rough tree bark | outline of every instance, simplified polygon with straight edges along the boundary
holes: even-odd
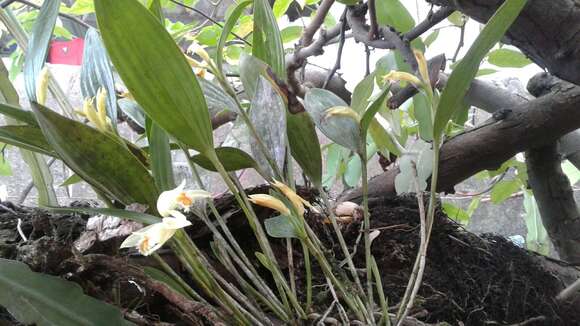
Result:
[[[580,0],[529,0],[527,5],[507,33],[504,41],[517,47],[533,61],[560,78],[571,82],[580,85],[580,51],[578,47],[580,43]],[[426,0],[431,3],[453,8],[478,21],[485,23],[505,0]]]

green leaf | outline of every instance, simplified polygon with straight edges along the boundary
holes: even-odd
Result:
[[[107,115],[111,120],[113,127],[116,128],[117,114],[117,103],[115,89],[115,85],[112,71],[106,51],[103,45],[99,34],[94,28],[90,28],[87,32],[85,38],[85,44],[83,54],[83,60],[81,68],[80,81],[81,91],[83,98],[91,97],[95,97],[100,87],[104,88],[107,92],[107,99],[106,103],[107,111]]]
[[[376,4],[376,8],[377,20],[380,25],[385,26],[389,26],[395,28],[399,32],[404,33],[408,31],[413,28],[415,24],[414,20],[403,4],[398,0],[380,0],[375,2]]]
[[[420,191],[424,191],[427,186],[427,179],[431,176],[433,163],[434,153],[431,144],[423,141],[419,139],[410,145],[400,158],[399,162],[400,172],[395,179],[395,187],[397,194],[410,193],[416,193],[417,190],[415,184],[415,173]]]
[[[242,53],[239,65],[240,77],[243,86],[246,94],[250,99],[254,97],[255,90],[260,76],[264,77],[268,76],[268,72],[269,66],[261,60],[253,56]]]
[[[4,126],[0,127],[0,142],[12,145],[24,149],[50,156],[59,157],[54,151],[39,128],[30,126],[21,125],[19,126]]]
[[[37,79],[44,65],[48,52],[48,48],[52,35],[56,21],[61,0],[53,0],[51,1],[44,1],[40,9],[38,16],[35,21],[33,27],[32,32],[28,41],[27,49],[28,49],[25,59],[24,68],[25,89],[29,100],[36,101],[36,89]]]
[[[75,213],[100,215],[111,216],[117,217],[141,223],[147,225],[157,223],[161,221],[161,218],[149,214],[113,208],[103,208],[81,207],[60,207],[44,206],[43,209],[47,210],[52,213],[59,214],[66,214]]]
[[[389,92],[390,88],[388,87],[381,91],[378,97],[374,100],[370,106],[364,113],[360,121],[361,131],[365,135],[367,131],[371,122],[380,109],[384,107],[385,99]]]
[[[362,172],[362,162],[359,155],[353,155],[349,161],[347,165],[346,170],[344,174],[344,181],[349,187],[353,187],[357,186],[361,178]]]
[[[330,187],[333,183],[336,177],[339,176],[340,168],[342,162],[347,156],[349,151],[342,147],[336,144],[331,144],[327,147],[327,151],[325,159],[326,164],[325,165],[326,169],[325,173],[323,177],[323,185],[326,187]]]
[[[251,102],[251,108],[249,113],[251,122],[256,130],[258,136],[268,151],[267,155],[271,158],[278,168],[278,171],[282,171],[284,163],[287,143],[286,129],[286,108],[283,100],[267,79],[260,76],[254,97]],[[276,177],[275,171],[273,171],[267,158],[262,151],[255,137],[250,137],[250,143],[253,156],[260,167],[262,171],[266,172],[270,177]]]
[[[370,98],[373,92],[374,88],[375,73],[371,73],[358,83],[356,87],[354,88],[351,101],[351,105],[352,109],[359,113],[364,112],[367,107],[369,98]]]
[[[303,26],[288,26],[281,31],[281,34],[282,40],[284,44],[292,42],[298,40],[302,34],[303,30]]]
[[[444,202],[442,205],[443,212],[451,219],[455,221],[463,224],[467,224],[468,221],[469,223],[470,216],[467,212],[461,208],[456,206],[453,204],[449,202]]]
[[[51,326],[56,325],[65,326],[88,325],[127,325],[131,324],[123,319],[120,311],[115,307],[83,294],[81,287],[75,283],[67,281],[55,276],[32,272],[26,264],[19,262],[0,258],[0,305],[4,306],[18,321],[24,324],[33,324],[41,326]]]
[[[465,23],[463,18],[463,14],[459,11],[454,11],[448,18],[447,17],[448,21],[455,25],[460,27],[464,25]]]
[[[491,200],[493,204],[498,204],[504,201],[508,198],[514,193],[518,191],[522,185],[521,181],[518,179],[514,179],[512,180],[504,180],[497,183],[493,188],[491,192]]]
[[[422,139],[426,141],[433,141],[433,122],[432,111],[431,106],[428,100],[424,94],[419,93],[413,97],[413,110],[416,121],[417,120],[419,128],[419,134]]]
[[[527,0],[513,0],[505,1],[502,5],[488,22],[474,43],[470,48],[465,56],[453,71],[441,96],[434,122],[434,138],[439,139],[444,131],[447,124],[456,110],[460,108],[463,99],[468,90],[470,85],[478,70],[480,63],[489,51],[501,38],[505,34],[509,27],[517,17],[527,2]]]
[[[282,17],[287,11],[293,0],[275,0],[273,7],[273,12],[274,16],[278,19]]]
[[[562,169],[564,173],[568,178],[570,182],[570,183],[573,187],[579,180],[580,182],[580,170],[569,161],[567,160],[561,164]]]
[[[269,218],[264,221],[265,228],[268,235],[274,238],[299,238],[299,237],[291,220],[291,216],[284,215],[280,215],[275,217]]]
[[[215,149],[217,156],[220,161],[224,166],[227,171],[235,171],[250,168],[256,168],[257,164],[250,155],[239,149],[232,147],[219,147]],[[214,166],[209,159],[202,154],[199,154],[192,157],[191,160],[205,169],[211,171],[217,172]]]
[[[387,128],[383,127],[382,123],[388,123],[386,120],[379,116],[371,121],[368,131],[378,148],[384,155],[388,155],[388,153],[392,153],[397,156],[401,156],[401,151],[394,141],[396,141],[391,133],[387,132]]]
[[[72,185],[78,183],[82,181],[82,178],[76,174],[73,173],[73,174],[64,181],[60,186],[60,187],[64,187]]]
[[[165,29],[150,12],[136,0],[95,0],[97,18],[104,42],[111,59],[130,92],[148,115],[166,131],[180,141],[203,153],[213,150],[213,138],[208,110],[200,87],[182,52]]]
[[[346,117],[335,116],[327,117],[326,114],[328,109],[335,107],[347,107],[347,104],[335,94],[327,90],[314,88],[308,91],[305,97],[305,110],[309,113],[320,130],[330,139],[336,143],[352,150],[358,153],[361,141],[360,136],[359,122]]]
[[[287,114],[287,135],[290,148],[292,155],[313,184],[317,187],[321,186],[322,180],[322,157],[319,140],[316,132],[314,123],[308,113],[301,112],[296,114],[290,113]]]
[[[158,193],[153,180],[146,168],[133,153],[129,151],[127,145],[113,136],[101,132],[79,122],[68,119],[40,105],[33,103],[33,111],[47,140],[60,157],[72,170],[97,189],[126,205],[134,203],[146,204],[153,208]]]
[[[542,222],[541,215],[534,196],[531,190],[524,190],[524,208],[526,213],[524,217],[526,224],[527,231],[526,240],[526,248],[544,255],[549,255],[550,243],[548,234]]]
[[[31,111],[26,111],[22,108],[5,103],[0,103],[0,114],[1,114],[19,121],[20,122],[25,123],[31,126],[38,126],[37,122],[33,115]]]
[[[6,155],[3,154],[3,152],[0,156],[0,176],[11,176],[13,175],[12,168],[10,162],[6,159]]]
[[[223,71],[223,51],[226,46],[226,42],[230,33],[234,27],[236,23],[246,7],[253,3],[251,0],[246,0],[240,2],[231,12],[227,18],[223,27],[217,47],[216,52],[216,61],[217,67],[221,73]]]
[[[252,54],[266,63],[270,66],[277,77],[283,80],[286,80],[285,58],[282,40],[276,19],[267,0],[254,0],[254,21],[252,49]]]
[[[154,122],[152,121],[149,142],[149,151],[151,162],[151,168],[154,180],[159,190],[164,191],[174,189],[176,185],[174,179],[171,151],[169,138],[166,132]]]
[[[424,42],[425,46],[428,47],[434,43],[437,39],[441,30],[438,29],[428,35],[425,39]]]
[[[503,48],[492,51],[488,54],[488,61],[489,63],[499,67],[516,68],[521,68],[527,66],[533,62],[530,60],[520,52],[518,51]]]
[[[204,94],[210,115],[212,118],[219,114],[225,110],[234,112],[238,112],[238,107],[234,99],[229,95],[219,86],[209,81],[204,79],[199,80],[203,93]]]
[[[120,98],[117,103],[120,109],[130,118],[138,125],[143,128],[147,127],[145,122],[146,118],[145,114],[142,109],[137,102],[130,99],[124,98]]]
[[[497,70],[489,68],[483,68],[478,70],[476,77],[479,77],[496,73],[497,71]]]

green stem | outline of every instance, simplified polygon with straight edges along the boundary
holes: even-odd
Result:
[[[305,310],[307,313],[310,311],[312,303],[312,275],[310,258],[310,254],[307,245],[303,242],[301,242],[303,252],[305,268],[306,272],[306,306]]]
[[[366,138],[363,134],[362,140],[360,157],[362,164],[362,189],[364,220],[364,234],[365,256],[367,283],[367,311],[372,324],[374,324],[374,315],[373,311],[374,307],[373,289],[372,260],[371,248],[370,231],[370,216],[368,204],[368,178],[366,144]]]
[[[169,265],[165,262],[166,261],[155,252],[152,256],[158,263],[164,272],[167,274],[185,290],[191,298],[200,302],[207,304],[207,301],[187,284]]]
[[[261,249],[268,260],[271,268],[271,272],[287,311],[291,317],[295,313],[290,307],[288,303],[288,299],[301,318],[307,318],[296,297],[292,293],[280,269],[265,233],[258,218],[253,210],[251,205],[242,187],[232,181],[231,177],[227,172],[213,151],[205,154],[212,163],[225,182],[228,188],[233,194],[238,204],[245,214],[249,224],[255,234]]]

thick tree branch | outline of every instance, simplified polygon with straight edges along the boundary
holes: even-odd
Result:
[[[580,51],[577,50],[580,43],[580,6],[577,0],[530,0],[518,18],[510,28],[507,33],[504,41],[517,47],[541,67],[546,68],[553,74],[564,80],[580,85]],[[429,2],[458,10],[480,22],[486,22],[505,0],[426,0]]]
[[[333,0],[323,0],[318,8],[316,13],[314,17],[306,28],[304,28],[302,36],[300,41],[300,45],[304,47],[309,46],[312,42],[315,34],[321,27],[331,7],[335,1]]]
[[[569,180],[562,170],[560,157],[557,151],[557,145],[553,143],[542,147],[531,149],[526,152],[526,162],[528,169],[529,183],[531,187],[539,209],[543,224],[547,231],[561,259],[574,264],[580,263],[580,214],[577,208]]]
[[[520,152],[549,144],[566,134],[580,127],[580,88],[564,82],[561,87],[542,97],[504,109],[510,109],[504,119],[480,128],[465,132],[446,141],[442,147],[441,154],[438,191],[453,192],[453,186],[482,170],[498,168],[503,162]],[[369,182],[369,193],[374,195],[387,194],[395,195],[394,180],[399,171],[397,167],[376,177]],[[361,196],[360,189],[343,195],[341,199],[355,201],[360,200]]]

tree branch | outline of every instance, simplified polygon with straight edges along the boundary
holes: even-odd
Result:
[[[526,161],[530,185],[537,203],[543,223],[561,259],[573,264],[580,263],[580,216],[569,180],[562,170],[560,157],[556,149],[557,145],[554,143],[541,147],[526,151]]]
[[[323,0],[318,8],[314,17],[306,28],[304,28],[302,36],[299,44],[303,47],[309,46],[312,42],[315,34],[321,27],[332,5],[334,4],[335,0]]]
[[[451,15],[455,10],[450,7],[443,7],[436,12],[429,15],[425,20],[418,24],[411,30],[404,34],[403,39],[408,42],[409,42],[417,38],[437,24],[445,19]]]
[[[438,191],[453,192],[453,186],[482,170],[498,168],[503,162],[520,152],[549,144],[566,134],[580,127],[580,110],[577,109],[580,104],[580,88],[568,83],[562,82],[562,86],[542,97],[509,107],[503,107],[510,110],[504,119],[480,128],[465,132],[446,141],[441,148],[441,155]],[[388,194],[395,195],[394,180],[399,171],[397,167],[369,180],[369,193],[375,196]],[[360,201],[361,197],[360,189],[356,189],[341,196],[341,200]]]

